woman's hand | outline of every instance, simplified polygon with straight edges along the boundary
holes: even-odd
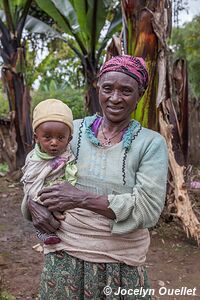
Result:
[[[38,196],[40,196],[40,201],[44,203],[42,204],[47,207],[48,207],[48,210],[53,212],[56,211],[61,212],[78,207],[82,207],[82,203],[84,200],[84,192],[79,190],[67,182],[63,183],[58,185],[54,185],[50,187],[44,188],[38,193]]]
[[[80,208],[92,211],[101,215],[105,216],[110,219],[115,219],[115,214],[109,207],[108,198],[106,195],[102,195],[102,196],[89,193],[90,192],[83,191],[78,189],[67,182],[46,188],[44,188],[39,192],[38,196],[40,196],[40,201],[42,201],[44,206],[48,207],[48,210],[53,212],[56,211],[61,212],[75,208]]]
[[[28,207],[32,217],[32,221],[34,226],[38,229],[44,232],[51,233],[56,231],[60,226],[60,222],[54,218],[53,214],[45,207],[31,200],[28,200]]]

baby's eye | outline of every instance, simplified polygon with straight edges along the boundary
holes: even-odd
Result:
[[[46,139],[50,139],[50,136],[49,135],[45,135],[44,138]]]
[[[58,138],[61,142],[64,138],[64,136],[61,136]]]

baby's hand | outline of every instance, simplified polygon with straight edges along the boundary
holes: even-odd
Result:
[[[64,216],[61,212],[55,211],[53,212],[52,212],[54,216],[57,220],[64,220],[65,218],[65,214]]]

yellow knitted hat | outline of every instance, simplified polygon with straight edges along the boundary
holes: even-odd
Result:
[[[35,108],[33,112],[33,121],[32,125],[34,133],[35,129],[42,123],[49,121],[56,121],[64,123],[69,126],[70,130],[71,128],[71,133],[73,133],[73,117],[71,109],[65,104],[61,101],[56,99],[48,99],[39,103]]]

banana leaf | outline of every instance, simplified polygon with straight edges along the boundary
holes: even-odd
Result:
[[[122,13],[124,21],[124,30],[123,28],[125,43],[125,53],[136,56],[140,56],[144,58],[148,69],[149,77],[149,84],[148,88],[146,92],[140,101],[135,112],[133,113],[132,117],[137,120],[145,127],[152,128],[150,129],[158,130],[158,111],[156,105],[156,95],[158,84],[157,62],[158,54],[158,41],[153,29],[152,22],[152,14],[148,7],[148,1],[135,1],[122,1]]]

